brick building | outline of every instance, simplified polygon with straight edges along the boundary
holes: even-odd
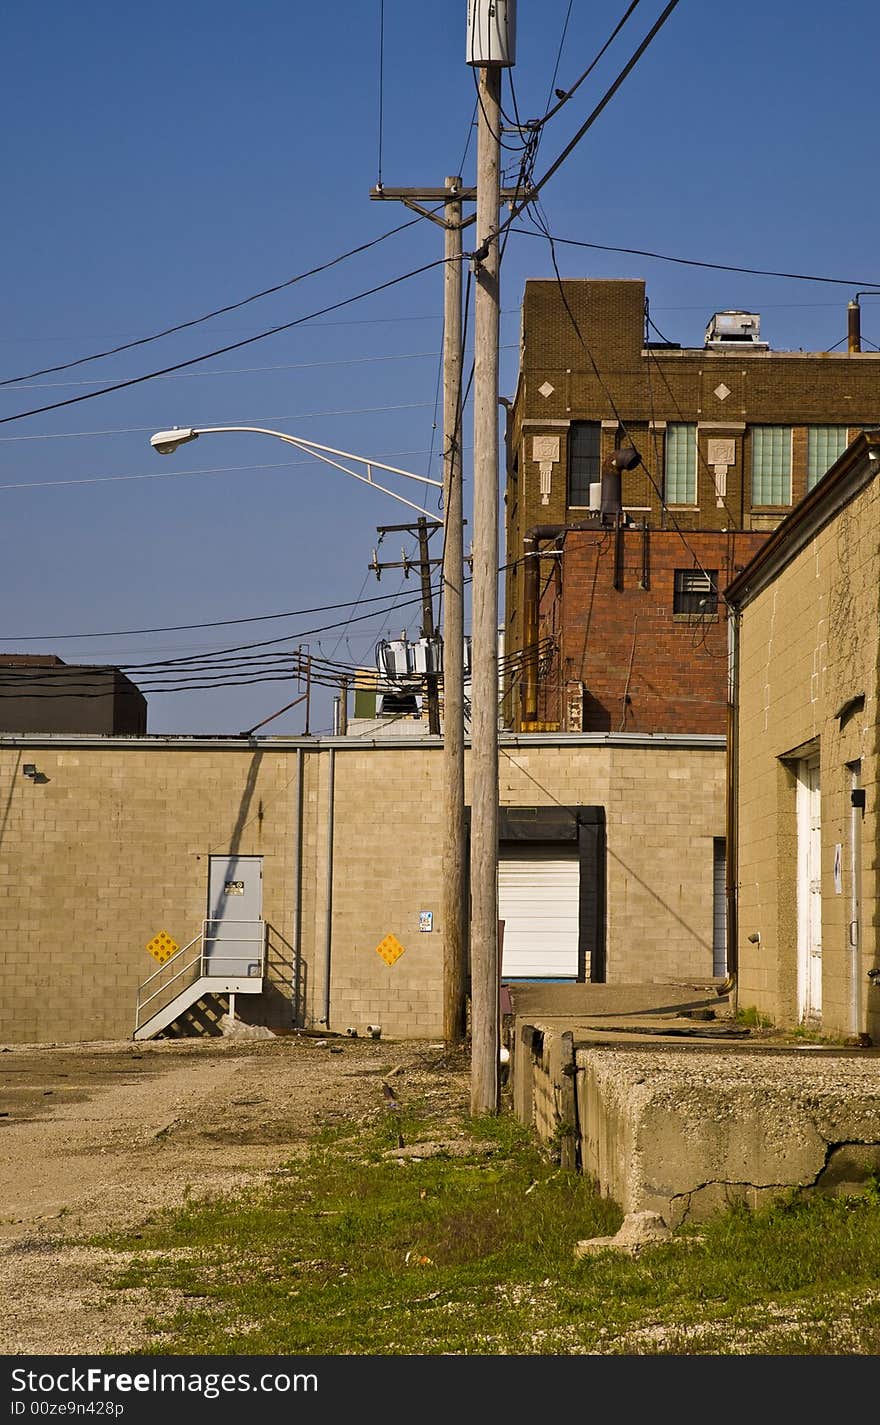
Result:
[[[880,415],[880,353],[861,351],[851,323],[850,349],[842,353],[774,352],[760,338],[760,317],[749,313],[715,313],[699,347],[647,341],[643,281],[536,280],[527,282],[523,299],[520,373],[507,414],[505,653],[509,661],[520,655],[504,701],[504,723],[518,730],[724,732],[726,723],[726,612],[720,594],[797,502],[809,492],[858,431],[876,424]],[[638,451],[637,463],[626,457],[613,469],[614,452]]]

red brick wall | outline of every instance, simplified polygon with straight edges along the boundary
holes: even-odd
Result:
[[[769,537],[766,532],[689,533],[685,540],[676,532],[628,528],[620,531],[598,528],[566,533],[561,564],[561,592],[551,573],[551,560],[541,560],[540,636],[555,635],[557,653],[539,685],[539,720],[566,726],[566,685],[578,680],[584,684],[583,731],[725,733],[727,701],[727,620],[722,597],[715,617],[673,614],[674,571],[680,569],[717,570],[720,592]]]

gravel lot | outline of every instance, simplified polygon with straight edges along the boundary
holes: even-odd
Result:
[[[219,1193],[243,1193],[270,1180],[272,1173],[302,1150],[316,1130],[338,1119],[364,1119],[385,1114],[382,1079],[390,1074],[398,1100],[432,1094],[456,1110],[469,1102],[469,1065],[464,1054],[448,1060],[442,1044],[290,1036],[254,1041],[226,1038],[136,1044],[132,1042],[0,1047],[0,1297],[3,1301],[0,1352],[6,1355],[96,1355],[142,1350],[151,1340],[143,1321],[158,1305],[139,1291],[109,1290],[105,1281],[126,1259],[102,1249],[68,1246],[66,1240],[140,1225],[157,1210]]]

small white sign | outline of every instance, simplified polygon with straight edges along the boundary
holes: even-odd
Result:
[[[431,932],[433,928],[433,912],[425,910],[419,912],[419,932]]]

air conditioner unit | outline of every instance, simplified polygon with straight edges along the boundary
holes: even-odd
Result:
[[[706,328],[704,346],[709,349],[750,347],[764,350],[768,349],[769,344],[760,340],[760,318],[758,314],[735,310],[728,310],[714,313]]]

